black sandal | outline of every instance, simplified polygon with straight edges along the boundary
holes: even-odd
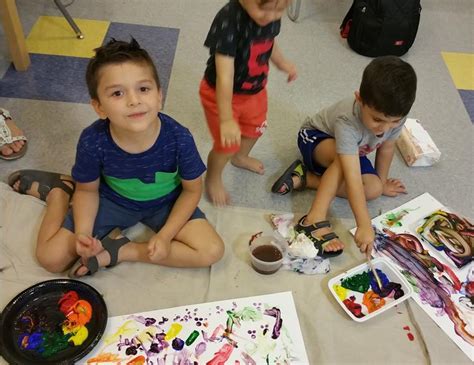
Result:
[[[318,251],[318,256],[325,258],[330,258],[338,256],[343,253],[343,249],[335,251],[325,251],[324,248],[325,244],[334,239],[339,238],[336,233],[332,232],[328,233],[324,235],[319,238],[314,237],[312,233],[316,230],[327,227],[331,227],[330,222],[326,220],[322,221],[309,225],[304,225],[303,223],[306,217],[306,215],[299,220],[297,224],[294,228],[297,234],[303,233],[312,241],[315,247]]]
[[[45,201],[50,191],[54,188],[60,188],[69,195],[69,199],[71,199],[75,190],[75,183],[73,180],[62,178],[62,175],[58,173],[38,170],[19,170],[12,173],[8,178],[8,184],[12,187],[18,180],[20,183],[18,193],[23,194],[27,194],[27,191],[31,189],[32,184],[37,181],[38,185],[38,191],[41,200]],[[73,185],[71,187],[65,182],[67,182]]]
[[[69,271],[68,276],[71,278],[79,278],[86,275],[92,275],[98,271],[99,267],[97,256],[93,256],[89,258],[85,264],[82,262],[82,258],[79,258],[77,262],[73,265]],[[117,265],[119,248],[131,241],[127,237],[123,237],[118,239],[113,239],[108,236],[101,241],[103,248],[110,256],[110,263],[104,268],[110,268]],[[81,266],[85,266],[89,271],[84,275],[77,275],[77,271]]]
[[[276,194],[285,195],[290,192],[294,190],[300,191],[305,189],[306,185],[306,175],[307,169],[301,160],[295,160],[285,171],[272,186],[271,191]],[[294,188],[292,176],[297,176],[301,181],[301,186],[296,189]],[[282,187],[285,187],[286,190],[280,191]]]

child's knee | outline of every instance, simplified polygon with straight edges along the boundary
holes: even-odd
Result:
[[[209,250],[207,253],[209,261],[209,266],[216,263],[218,261],[224,256],[225,249],[224,242],[218,235],[214,240],[212,240],[209,246]]]
[[[383,190],[383,186],[381,180],[377,177],[378,178],[371,179],[370,183],[366,183],[364,186],[365,193],[366,197],[366,200],[374,200],[378,198],[382,195]]]
[[[68,264],[64,262],[64,261],[48,252],[40,251],[36,250],[36,257],[39,263],[43,268],[49,272],[54,273],[59,273],[63,272],[67,269],[68,265]]]

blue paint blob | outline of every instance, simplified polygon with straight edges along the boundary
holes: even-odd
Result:
[[[175,350],[179,351],[183,349],[184,345],[184,341],[181,339],[177,337],[172,341],[172,348]]]

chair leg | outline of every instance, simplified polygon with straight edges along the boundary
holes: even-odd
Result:
[[[65,7],[62,3],[61,0],[54,0],[54,2],[68,22],[76,34],[77,39],[82,39],[85,37],[84,36],[81,31],[68,12]]]

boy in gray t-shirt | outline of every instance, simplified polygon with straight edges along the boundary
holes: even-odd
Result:
[[[355,97],[342,100],[322,110],[313,117],[305,120],[298,134],[298,143],[303,159],[294,161],[272,187],[272,192],[283,195],[293,190],[301,190],[307,187],[317,190],[311,209],[294,228],[299,233],[305,233],[314,243],[319,250],[318,254],[323,257],[333,257],[341,254],[344,245],[332,231],[326,217],[330,204],[336,195],[348,198],[357,223],[355,241],[361,251],[369,255],[373,248],[374,234],[366,202],[382,195],[396,196],[407,191],[399,179],[388,178],[389,169],[394,154],[395,142],[400,134],[407,115],[415,99],[417,81],[415,72],[409,64],[394,56],[375,58],[364,70],[360,90],[355,92]],[[376,149],[375,168],[366,156]]]

